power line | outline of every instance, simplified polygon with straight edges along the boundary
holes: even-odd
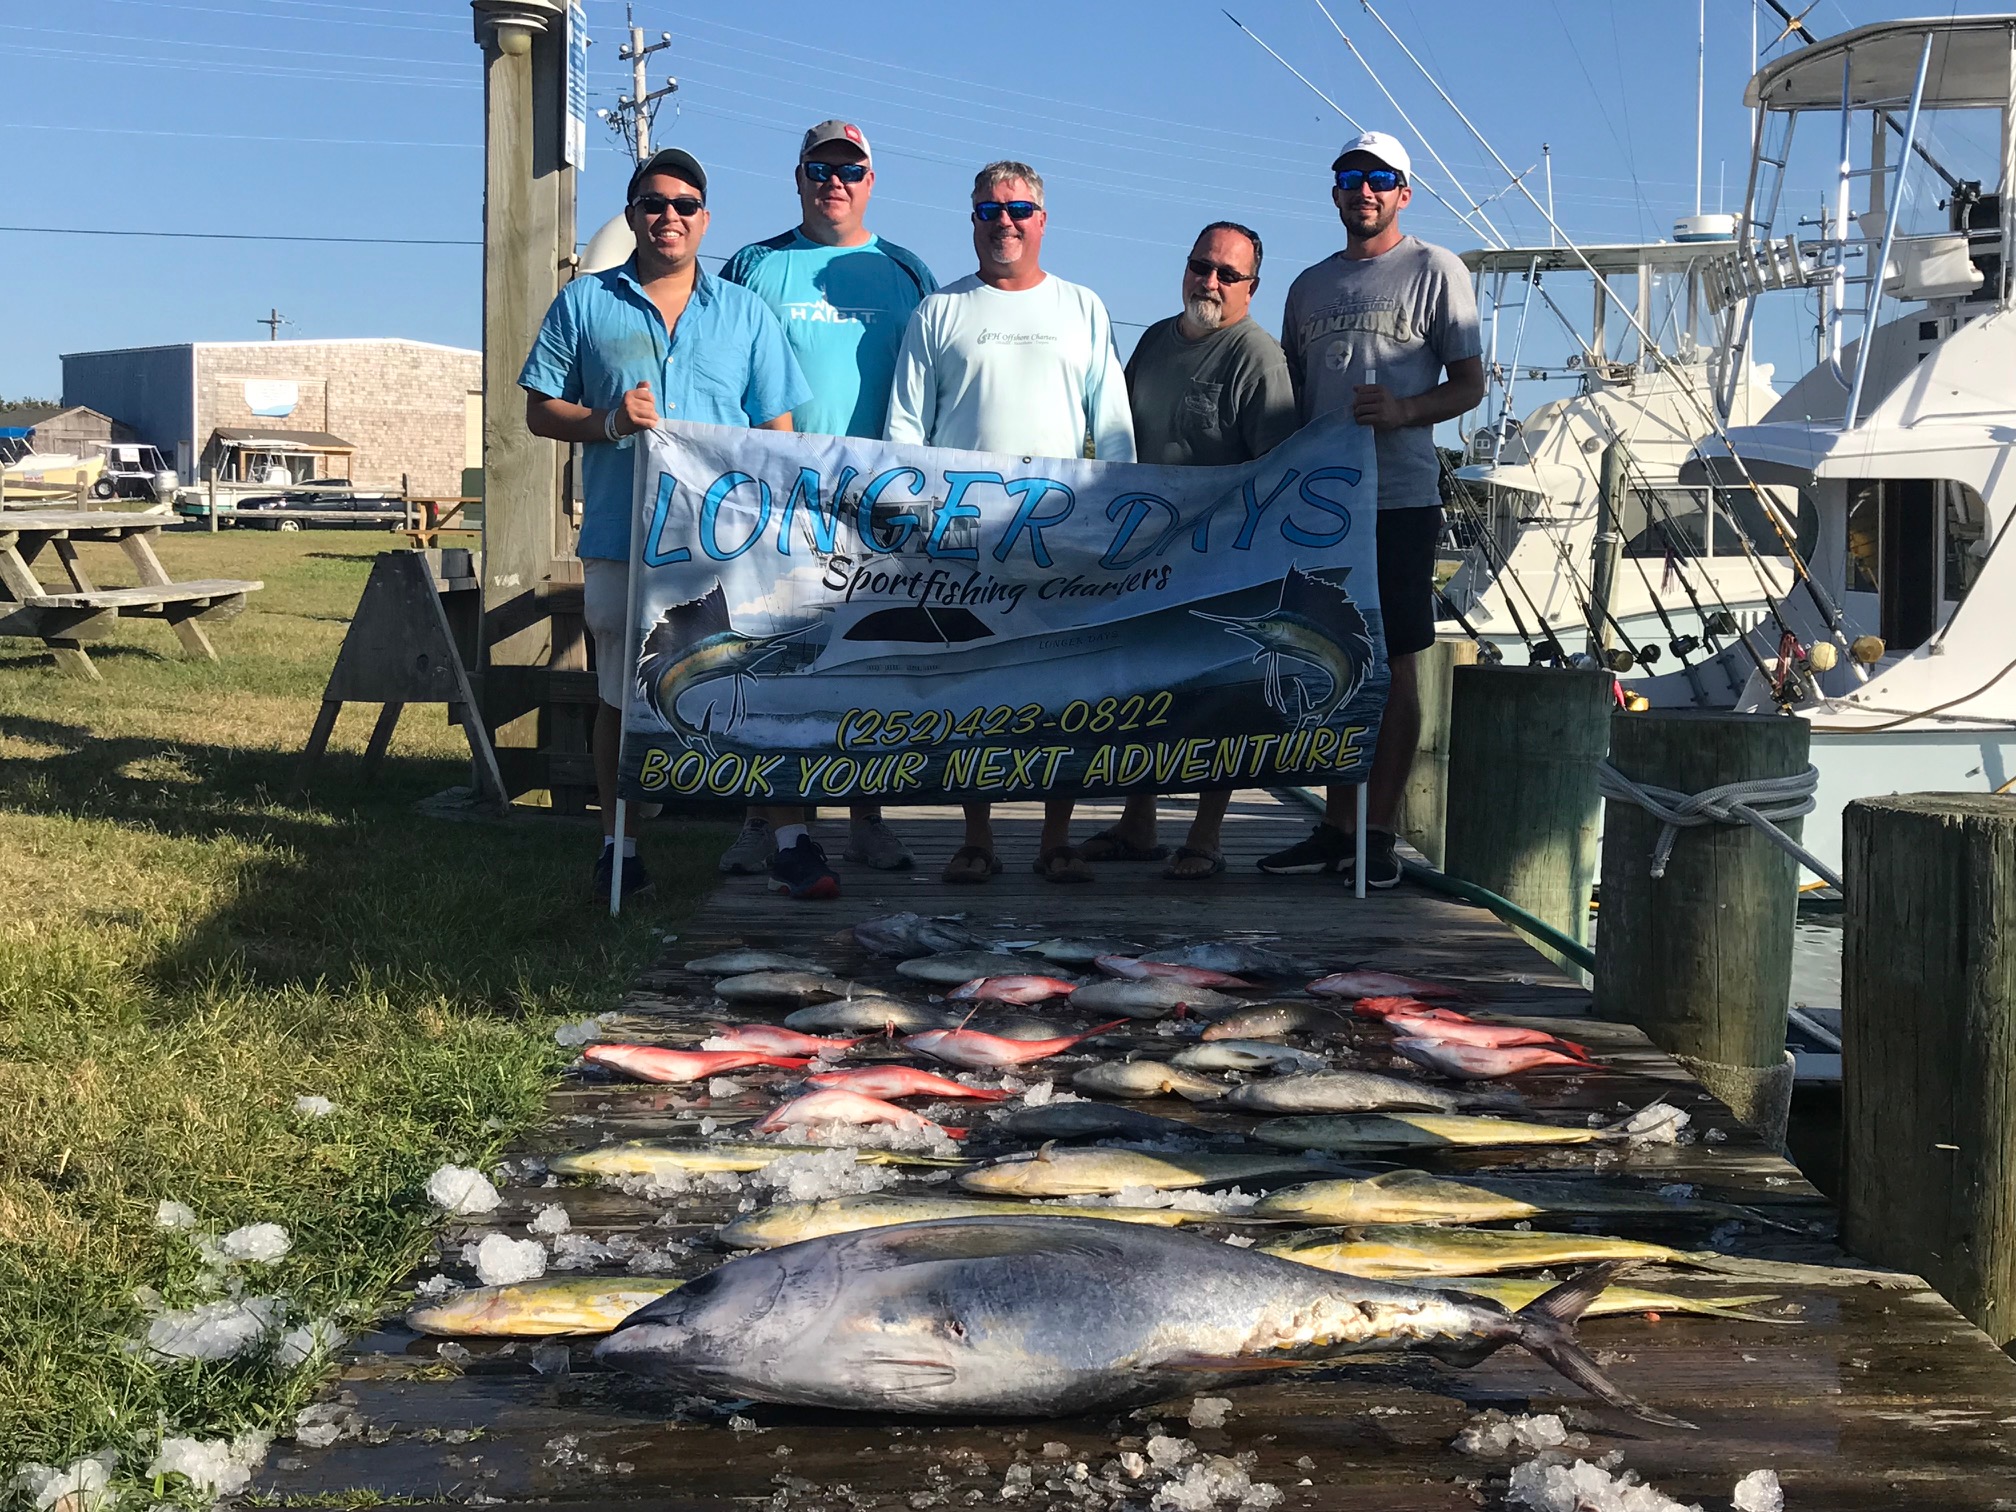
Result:
[[[482,247],[481,239],[359,237],[260,233],[191,232],[133,228],[112,229],[71,227],[0,225],[0,232],[23,234],[42,234],[128,238],[136,237],[245,242],[270,242],[359,245]]]

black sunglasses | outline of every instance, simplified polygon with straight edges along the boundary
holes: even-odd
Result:
[[[869,171],[865,163],[830,164],[819,161],[807,161],[800,165],[807,179],[815,184],[824,184],[832,178],[849,185],[861,183]]]
[[[1346,193],[1356,192],[1362,185],[1369,186],[1375,193],[1388,193],[1406,185],[1405,176],[1388,167],[1370,170],[1348,169],[1338,170],[1335,175],[1336,186]]]
[[[646,194],[631,201],[631,207],[640,211],[648,217],[655,217],[670,209],[682,218],[690,218],[705,208],[703,199],[691,196],[666,197],[662,195]]]
[[[989,200],[976,203],[973,207],[973,215],[982,222],[993,222],[1004,212],[1015,222],[1020,223],[1029,220],[1041,207],[1034,202],[1023,200],[1003,202]]]
[[[1201,279],[1215,275],[1221,285],[1233,286],[1257,279],[1257,274],[1244,273],[1225,265],[1217,264],[1201,258],[1193,257],[1186,260],[1189,273]]]

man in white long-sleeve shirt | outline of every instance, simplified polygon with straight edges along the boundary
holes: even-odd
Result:
[[[897,361],[885,436],[891,441],[1052,457],[1082,457],[1088,435],[1097,459],[1134,461],[1135,449],[1124,371],[1113,344],[1108,311],[1093,291],[1043,272],[1039,255],[1047,222],[1041,176],[1026,164],[1001,160],[982,169],[975,179],[971,208],[979,271],[926,297],[911,316]],[[965,838],[942,874],[948,883],[980,883],[1001,871],[992,836],[990,803],[966,804]],[[1036,871],[1052,882],[1090,882],[1093,873],[1068,839],[1072,802],[1047,801]]]

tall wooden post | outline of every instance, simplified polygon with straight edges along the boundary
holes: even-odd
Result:
[[[1494,891],[1581,943],[1588,939],[1588,905],[1596,874],[1599,803],[1596,769],[1608,748],[1613,679],[1608,672],[1525,666],[1467,666],[1453,670],[1444,872]]]
[[[1785,1048],[1799,869],[1796,859],[1750,826],[1717,824],[1681,831],[1659,879],[1651,876],[1652,855],[1663,826],[1634,802],[1612,799],[1606,804],[1602,854],[1602,907],[1593,1000],[1599,1017],[1636,1024],[1772,1145],[1782,1146],[1792,1091],[1792,1066]],[[1691,795],[1730,783],[1796,775],[1807,770],[1810,727],[1802,718],[1665,709],[1615,715],[1611,727],[1611,765],[1630,780]],[[1778,826],[1797,840],[1801,822],[1788,819]]]
[[[1454,669],[1477,664],[1477,643],[1467,639],[1441,639],[1414,658],[1422,719],[1413,762],[1401,796],[1397,817],[1397,830],[1436,868],[1443,867],[1448,786],[1450,714]]]
[[[1922,1275],[2000,1346],[2016,1341],[2016,950],[2016,798],[1951,793],[1901,795],[1851,802],[1844,815],[1845,932],[1843,970],[1843,1240],[1855,1254]]]
[[[1621,523],[1629,489],[1629,448],[1623,440],[1614,440],[1605,447],[1602,457],[1598,505],[1599,525],[1592,544],[1590,620],[1587,652],[1598,657],[1612,647],[1615,637],[1610,608],[1623,541]]]
[[[525,780],[526,765],[507,758],[542,744],[544,677],[519,671],[549,665],[554,645],[548,602],[556,566],[572,557],[560,508],[561,448],[528,432],[517,376],[548,305],[569,276],[574,242],[574,171],[564,164],[566,45],[563,0],[472,0],[476,38],[484,53],[486,125],[483,302],[483,432],[484,466],[483,570],[484,716],[514,791],[544,783]]]

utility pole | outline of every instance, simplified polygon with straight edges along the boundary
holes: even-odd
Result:
[[[632,94],[621,96],[615,110],[600,109],[596,112],[619,136],[630,135],[635,160],[642,163],[651,153],[651,128],[655,118],[658,102],[676,93],[680,87],[676,78],[668,77],[665,86],[655,92],[648,90],[646,60],[651,54],[670,48],[670,32],[661,32],[661,41],[646,46],[642,27],[637,26],[631,8],[626,5],[626,18],[629,24],[629,40],[619,50],[619,58],[632,64]]]
[[[265,325],[269,328],[269,339],[277,342],[277,333],[280,325],[291,323],[285,317],[281,317],[276,308],[271,308],[268,317],[256,319],[255,323]]]

